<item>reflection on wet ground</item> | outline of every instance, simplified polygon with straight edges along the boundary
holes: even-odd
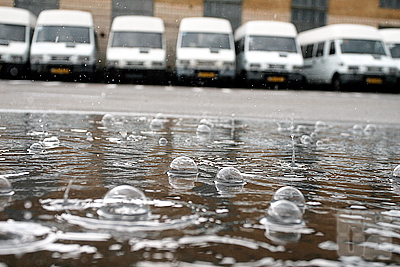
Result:
[[[343,266],[388,265],[400,262],[400,174],[400,125],[350,124],[317,121],[313,122],[258,120],[210,117],[205,118],[171,117],[162,114],[137,116],[125,114],[105,114],[1,113],[0,121],[0,264],[7,266],[23,265],[28,266],[102,266],[112,263],[136,266],[206,266]]]

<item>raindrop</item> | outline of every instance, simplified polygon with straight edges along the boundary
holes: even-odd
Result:
[[[267,212],[267,219],[269,223],[281,225],[299,225],[303,223],[302,213],[299,207],[294,203],[287,200],[283,199],[271,203],[271,204]]]
[[[164,146],[168,144],[168,140],[166,138],[162,137],[159,139],[159,145]]]
[[[400,165],[399,165],[394,169],[393,174],[393,176],[399,178],[400,178]]]
[[[46,138],[42,141],[43,146],[46,148],[54,148],[59,146],[60,142],[58,138],[54,136]]]
[[[127,130],[124,129],[120,131],[120,134],[123,139],[125,139],[126,138],[128,133]]]
[[[136,188],[128,185],[122,185],[116,187],[112,189],[104,196],[103,201],[105,205],[97,211],[98,215],[103,219],[114,220],[143,220],[147,219],[150,214],[150,209],[147,203],[147,200],[143,192]]]
[[[306,135],[302,135],[301,138],[301,143],[305,145],[308,145],[312,143],[312,138],[310,136]]]
[[[365,135],[372,135],[376,133],[377,131],[377,126],[374,124],[367,124],[364,129],[363,131]]]
[[[281,200],[286,200],[290,201],[294,203],[304,212],[305,206],[305,199],[301,191],[294,187],[290,186],[286,186],[277,190],[274,195],[272,199],[273,202]]]
[[[33,143],[28,150],[28,153],[35,154],[44,153],[45,151],[43,145],[40,143]]]
[[[94,140],[93,136],[91,132],[87,132],[86,135],[87,142],[88,141],[93,141]]]
[[[198,173],[198,169],[197,165],[194,161],[194,160],[188,157],[184,156],[182,156],[175,158],[170,164],[170,169],[169,167],[168,175],[177,176],[183,176],[187,175],[191,176],[195,174],[196,176]]]
[[[15,194],[12,188],[11,183],[4,177],[0,177],[0,196],[7,196]]]
[[[325,131],[327,129],[327,125],[326,122],[322,121],[316,121],[314,127],[315,127],[315,131],[318,132]]]

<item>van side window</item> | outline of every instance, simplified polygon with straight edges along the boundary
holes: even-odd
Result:
[[[310,45],[307,45],[303,51],[304,51],[303,54],[304,56],[302,57],[307,58],[311,58],[312,56],[313,51],[313,47],[314,45],[312,44],[308,44]]]
[[[334,41],[331,41],[330,46],[329,55],[332,55],[336,53],[335,49],[335,45]]]
[[[319,42],[321,43],[318,43],[316,55],[316,57],[320,57],[323,56],[324,46],[324,42]]]
[[[240,54],[240,53],[244,52],[244,38],[241,39],[237,41],[236,40],[235,46],[235,50],[236,54]]]

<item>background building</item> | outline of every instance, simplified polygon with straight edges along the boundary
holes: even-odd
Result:
[[[37,15],[41,10],[54,8],[83,10],[91,12],[94,16],[99,44],[102,64],[104,63],[105,53],[110,28],[112,20],[115,16],[132,14],[137,15],[148,15],[162,18],[165,23],[166,31],[169,67],[173,66],[175,46],[180,20],[185,17],[200,16],[206,16],[221,17],[229,19],[234,29],[243,23],[252,20],[273,20],[293,22],[299,31],[329,24],[342,23],[349,23],[364,24],[379,27],[400,27],[400,0],[84,0],[0,0],[0,6],[14,6],[28,9]]]

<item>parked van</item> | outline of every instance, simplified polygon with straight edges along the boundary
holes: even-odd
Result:
[[[303,59],[297,39],[297,31],[295,27],[292,23],[273,21],[249,21],[241,26],[236,30],[234,35],[236,51],[236,72],[239,79],[247,83],[263,83],[300,85],[304,79],[301,73],[303,65]]]
[[[28,73],[29,65],[29,54],[31,41],[36,22],[36,17],[29,11],[24,9],[11,7],[0,7],[0,70],[2,75],[14,77],[23,75]]]
[[[383,39],[387,47],[388,48],[395,63],[397,68],[397,74],[399,79],[400,75],[400,72],[399,74],[400,68],[400,28],[390,28],[386,29],[382,29],[378,31],[383,35]]]
[[[152,78],[156,81],[164,80],[166,69],[166,56],[165,33],[164,23],[161,18],[142,16],[118,16],[113,21],[107,48],[106,63],[107,72],[110,79],[141,79]]]
[[[345,85],[352,84],[367,85],[365,84],[386,85],[391,85],[395,83],[397,69],[387,49],[383,43],[382,36],[377,29],[371,26],[347,24],[336,24],[305,31],[299,34],[299,41],[302,49],[304,60],[304,70],[308,83],[331,84],[335,90],[339,90]]]
[[[71,10],[44,10],[39,14],[31,48],[31,71],[38,76],[49,75],[55,76],[58,75],[71,75],[83,79],[91,78],[96,70],[97,62],[97,46],[95,36],[93,18],[90,12]]]
[[[177,42],[175,71],[178,81],[191,80],[205,80],[232,81],[235,76],[235,55],[233,35],[231,25],[229,21],[221,18],[201,17],[183,18],[180,24]]]

